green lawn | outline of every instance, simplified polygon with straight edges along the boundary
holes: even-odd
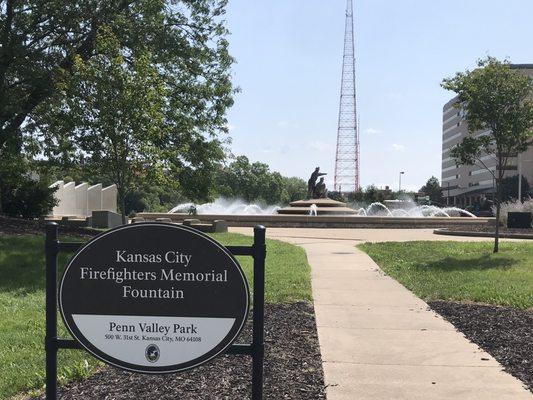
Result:
[[[533,243],[504,242],[500,244],[500,253],[492,254],[493,243],[489,242],[410,242],[366,243],[358,246],[369,254],[382,270],[397,280],[424,300],[449,300],[478,302],[527,309],[533,307]]]
[[[44,287],[45,280],[44,271],[43,238],[35,235],[0,235],[0,399],[8,398],[24,391],[42,388],[44,381]],[[311,299],[310,268],[303,250],[292,245],[272,240],[267,240],[266,292],[266,301],[270,303],[280,303]],[[84,351],[74,350],[60,350],[59,355],[59,374],[61,382],[90,375],[98,366],[98,362]],[[242,235],[232,234],[215,234],[214,238],[227,245],[250,245],[254,239]],[[238,258],[250,280],[253,262],[251,257]],[[69,256],[63,254],[60,258],[60,265],[64,265]],[[59,328],[60,335],[67,336],[66,330],[61,324]]]

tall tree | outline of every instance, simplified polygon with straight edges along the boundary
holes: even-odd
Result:
[[[442,190],[438,178],[433,176],[429,178],[425,185],[421,187],[420,191],[430,198],[431,201],[438,204],[442,203]]]
[[[307,191],[307,183],[303,179],[296,177],[283,177],[284,192],[286,192],[287,198],[281,200],[285,202],[289,202],[306,199]]]
[[[496,222],[494,252],[498,252],[499,244],[499,224],[502,196],[502,181],[510,159],[525,151],[533,142],[533,102],[532,98],[533,84],[533,79],[513,69],[508,61],[500,61],[491,57],[478,61],[478,68],[472,71],[460,72],[453,77],[444,79],[442,86],[448,90],[454,91],[458,96],[456,106],[463,109],[468,126],[469,134],[463,141],[452,149],[451,156],[455,158],[456,164],[479,165],[490,171],[495,181],[496,187],[495,203],[496,207]],[[486,155],[494,157],[496,164],[495,170],[487,165],[484,161]],[[488,133],[480,135],[479,130]]]
[[[232,103],[233,90],[229,70],[233,60],[228,52],[227,32],[223,18],[227,0],[0,0],[0,157],[7,152],[18,154],[23,145],[25,134],[32,136],[43,132],[39,128],[39,114],[47,111],[48,103],[65,93],[64,86],[80,68],[80,64],[88,62],[97,55],[97,38],[102,29],[110,30],[126,63],[132,64],[142,54],[149,54],[150,62],[164,82],[166,93],[165,124],[188,138],[172,144],[183,150],[182,166],[188,174],[195,161],[187,160],[188,146],[203,147],[208,152],[220,153],[211,139],[226,129],[225,111]],[[198,152],[195,157],[200,157],[208,165],[209,161]],[[200,167],[198,171],[205,179],[205,171]]]
[[[136,187],[147,181],[174,187],[179,183],[179,178],[173,178],[185,169],[184,164],[189,163],[188,169],[197,167],[201,163],[194,159],[205,155],[206,151],[201,145],[207,141],[199,131],[195,136],[194,125],[186,133],[179,129],[173,119],[174,111],[171,107],[171,91],[166,80],[160,73],[150,53],[140,51],[127,57],[121,52],[120,43],[112,29],[104,26],[100,29],[96,39],[96,55],[86,62],[79,57],[75,57],[73,73],[59,85],[61,91],[44,109],[39,111],[35,120],[42,132],[45,154],[51,159],[59,159],[66,163],[83,159],[96,175],[105,177],[117,185],[120,208],[125,222],[125,199]]]
[[[249,159],[245,156],[238,156],[228,166],[220,170],[217,176],[217,183],[218,193],[223,196],[233,198],[240,198],[248,202],[258,200],[266,202],[268,204],[278,204],[286,199],[288,195],[285,190],[283,177],[277,172],[271,172],[268,165],[260,162],[250,163]]]

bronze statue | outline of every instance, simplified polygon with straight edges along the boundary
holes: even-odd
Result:
[[[320,199],[321,198],[327,198],[327,192],[326,185],[324,182],[324,178],[320,178],[320,179],[319,183],[316,184],[314,192],[314,198]]]
[[[316,197],[316,193],[315,193],[317,185],[317,181],[318,177],[323,176],[328,174],[324,173],[320,173],[320,168],[316,167],[314,171],[308,181],[308,191],[307,198],[310,199],[314,198],[318,198],[320,197]],[[324,186],[324,191],[325,189],[325,184],[323,184],[323,178],[321,178],[321,181]],[[327,195],[327,189],[325,192],[326,192]],[[326,195],[323,196],[326,197]]]

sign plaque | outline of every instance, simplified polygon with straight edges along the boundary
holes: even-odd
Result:
[[[59,290],[59,309],[64,322],[75,339],[87,350],[102,361],[127,370],[146,373],[167,373],[181,371],[199,366],[225,351],[235,340],[241,331],[248,316],[249,304],[249,285],[239,264],[229,251],[213,239],[193,229],[178,225],[159,223],[140,223],[121,227],[105,232],[87,243],[70,260],[61,278]]]

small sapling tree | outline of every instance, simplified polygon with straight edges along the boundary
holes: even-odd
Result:
[[[491,173],[496,185],[495,201],[496,209],[496,219],[494,252],[498,252],[499,240],[499,222],[502,198],[502,182],[505,172],[508,168],[510,159],[525,151],[533,143],[533,79],[513,68],[508,61],[499,61],[491,56],[478,62],[478,68],[472,71],[459,72],[453,77],[444,79],[442,86],[446,89],[457,93],[457,106],[463,110],[468,127],[469,133],[462,141],[452,149],[451,154],[458,165],[480,165]],[[496,164],[491,167],[485,156],[492,156]]]

